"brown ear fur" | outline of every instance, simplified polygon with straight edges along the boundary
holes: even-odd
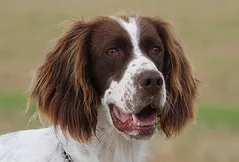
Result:
[[[191,65],[185,56],[182,48],[175,36],[172,34],[171,29],[169,24],[163,21],[158,19],[154,19],[153,22],[156,26],[158,32],[163,41],[164,46],[165,50],[164,73],[166,79],[167,97],[167,101],[168,111],[162,118],[160,124],[162,129],[167,137],[178,134],[186,124],[194,119],[195,113],[195,106],[197,93],[198,89],[198,85],[199,81],[195,77],[192,71]]]
[[[96,94],[90,82],[88,74],[88,51],[87,47],[89,42],[89,38],[90,28],[89,24],[82,22],[74,22],[68,31],[58,39],[54,48],[47,53],[44,63],[37,69],[35,78],[34,78],[32,87],[30,89],[29,101],[35,100],[36,102],[38,111],[44,115],[47,116],[55,128],[59,127],[65,135],[68,133],[77,140],[83,142],[87,142],[96,129],[97,119],[97,109],[96,111],[97,101]]]

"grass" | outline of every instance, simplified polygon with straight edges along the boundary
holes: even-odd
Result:
[[[26,95],[20,93],[6,92],[5,93],[1,92],[0,95],[0,110],[9,110],[24,109],[24,108],[26,104],[26,99],[27,101]]]
[[[199,122],[200,123],[209,125],[220,126],[218,125],[229,127],[234,127],[232,128],[238,127],[239,123],[239,111],[238,106],[234,105],[219,105],[203,104],[199,104],[198,107],[197,119]]]

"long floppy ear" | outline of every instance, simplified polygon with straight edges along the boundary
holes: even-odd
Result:
[[[167,23],[163,21],[158,19],[154,19],[153,22],[155,24],[158,33],[163,41],[165,52],[164,68],[163,72],[166,80],[167,98],[167,103],[168,111],[162,118],[160,124],[161,129],[162,129],[168,138],[179,133],[185,125],[194,119],[196,98],[198,89],[198,84],[199,82],[193,74],[191,66],[189,62],[185,56],[182,48],[178,41],[171,31],[171,26]]]
[[[81,22],[74,22],[71,26],[69,30],[58,39],[54,47],[46,55],[45,62],[36,70],[36,75],[30,88],[29,103],[33,100],[35,101],[39,112],[47,117],[51,122],[56,130],[60,128],[65,135],[69,133],[76,140],[83,142],[87,142],[95,131],[97,122],[97,97],[91,84],[90,79],[88,65],[89,50],[88,48],[90,41],[90,24],[79,21]]]

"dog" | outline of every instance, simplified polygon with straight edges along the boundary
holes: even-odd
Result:
[[[55,46],[47,52],[44,62],[37,70],[30,87],[29,102],[35,102],[38,112],[49,120],[52,126],[48,128],[32,130],[26,130],[7,134],[0,137],[0,162],[128,162],[143,162],[148,154],[148,143],[155,135],[158,130],[168,138],[177,135],[190,122],[194,120],[195,106],[199,81],[195,76],[191,66],[183,51],[179,41],[173,33],[170,25],[166,22],[159,18],[135,15],[123,15],[121,16],[98,17],[87,21],[73,21],[69,28],[56,42]]]

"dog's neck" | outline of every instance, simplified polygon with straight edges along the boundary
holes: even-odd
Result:
[[[147,146],[148,142],[146,141],[141,141],[133,139],[128,139],[116,130],[109,122],[110,115],[105,112],[103,108],[99,111],[97,129],[96,135],[97,137],[94,142],[95,145],[99,151],[99,157],[100,161],[105,162],[107,161],[112,162],[140,162],[143,158],[148,152],[147,150]]]
[[[60,140],[62,144],[65,151],[76,161],[83,161],[82,157],[86,157],[86,161],[107,162],[139,162],[143,161],[145,157],[148,153],[148,146],[147,148],[148,142],[146,141],[141,141],[132,139],[128,139],[121,134],[114,128],[110,125],[107,114],[102,108],[99,111],[97,128],[96,135],[92,137],[91,142],[86,144],[79,143],[72,139],[73,138],[68,138],[68,140],[64,137],[60,135]]]

